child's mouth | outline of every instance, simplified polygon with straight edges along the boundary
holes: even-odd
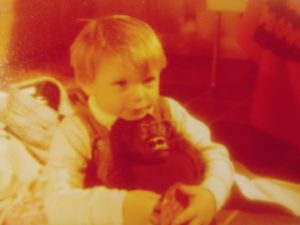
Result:
[[[146,114],[147,110],[146,108],[142,108],[140,109],[136,109],[132,110],[132,114],[135,115],[137,115]]]
[[[146,115],[149,111],[150,107],[144,107],[142,108],[134,109],[130,111],[130,114],[135,117],[141,117]]]

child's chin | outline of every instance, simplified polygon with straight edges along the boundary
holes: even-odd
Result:
[[[129,121],[133,121],[138,120],[143,118],[148,114],[146,113],[142,113],[140,114],[132,114],[124,115],[120,116],[121,119]]]

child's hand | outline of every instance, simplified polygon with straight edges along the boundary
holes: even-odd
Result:
[[[190,185],[183,185],[179,187],[179,191],[188,196],[189,200],[188,206],[174,219],[173,225],[180,225],[184,224],[191,225],[209,225],[211,222],[216,212],[215,200],[214,197],[210,191],[204,188],[198,186]]]
[[[161,197],[161,196],[153,192],[148,191],[136,190],[134,191],[128,191],[125,198],[123,208],[123,217],[124,225],[148,225],[155,224],[155,221],[153,221],[153,216],[152,216],[154,209],[158,202]]]

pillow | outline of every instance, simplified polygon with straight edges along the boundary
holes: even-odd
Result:
[[[14,87],[9,90],[7,100],[6,106],[5,110],[3,114],[4,122],[8,131],[9,131],[26,144],[32,145],[36,147],[44,149],[48,149],[55,128],[58,124],[59,120],[59,115],[57,111],[56,111],[47,104],[47,101],[40,96],[35,96],[27,92],[30,89],[19,89]]]
[[[22,142],[34,157],[42,163],[46,163],[48,152],[47,152],[56,127],[63,116],[72,114],[74,110],[69,100],[68,94],[65,88],[60,81],[48,75],[46,77],[43,73],[33,72],[29,79],[12,84],[1,97],[3,103],[0,109],[0,125],[4,126],[4,129],[17,138]]]

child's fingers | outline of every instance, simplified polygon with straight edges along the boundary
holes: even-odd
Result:
[[[128,191],[125,197],[124,203],[123,206],[123,216],[124,224],[130,225],[139,224],[151,224],[150,220],[154,210],[161,196],[151,192],[139,190],[134,190],[136,191]]]
[[[159,225],[160,223],[159,216],[157,215],[151,215],[150,220],[151,225]]]
[[[175,218],[173,223],[171,224],[174,225],[181,225],[187,222],[192,220],[196,214],[195,213],[193,208],[189,207],[187,208]]]
[[[180,184],[179,189],[180,192],[189,196],[195,195],[197,192],[197,187],[189,185],[181,185]]]
[[[152,225],[159,225],[160,223],[160,218],[162,203],[162,201],[159,201],[156,205],[154,209],[150,218],[150,221]]]

